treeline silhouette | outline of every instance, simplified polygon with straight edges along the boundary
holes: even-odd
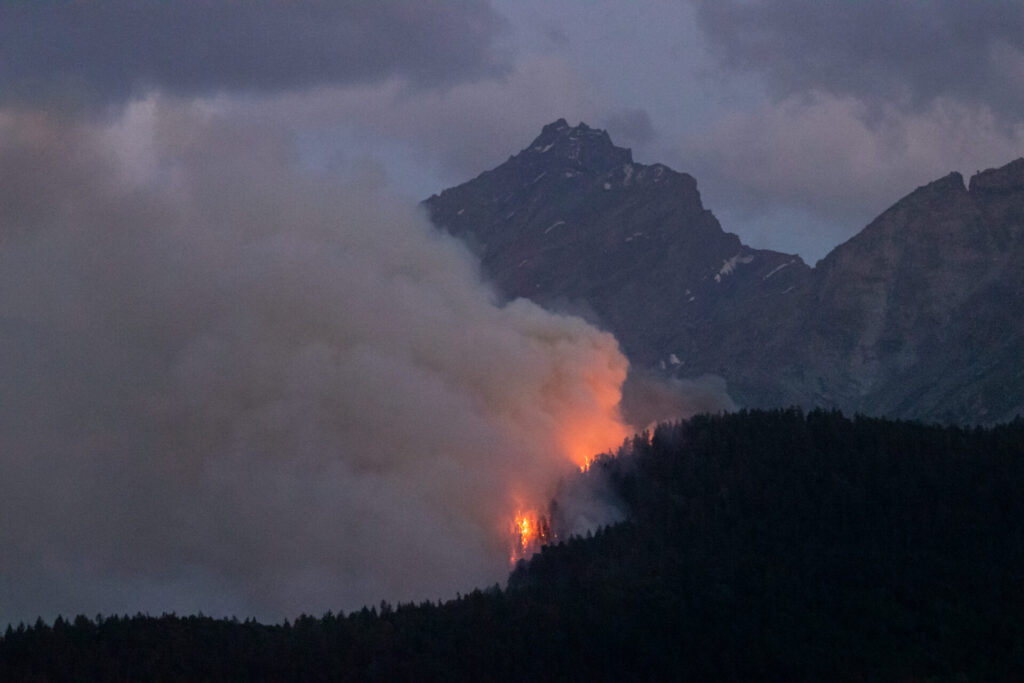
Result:
[[[8,628],[0,643],[0,678],[19,681],[366,680],[695,680],[971,681],[1024,680],[1024,419],[991,429],[946,427],[793,409],[705,416],[663,425],[626,443],[616,456],[598,459],[587,476],[606,477],[628,511],[628,521],[549,547],[515,568],[506,587],[479,590],[451,601],[367,608],[345,615],[303,616],[280,625],[196,616],[79,617]]]

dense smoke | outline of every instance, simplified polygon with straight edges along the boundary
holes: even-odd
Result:
[[[0,623],[43,616],[141,611],[249,615],[271,619],[387,601],[434,599],[503,580],[507,571],[508,517],[519,504],[543,505],[576,458],[562,426],[622,437],[615,406],[627,365],[613,338],[577,318],[553,315],[523,300],[497,307],[464,246],[439,234],[409,205],[385,197],[371,176],[345,181],[301,171],[288,140],[244,122],[220,118],[215,107],[152,100],[134,104],[121,119],[104,127],[32,113],[4,113],[0,123],[0,510]]]
[[[736,410],[737,406],[727,392],[725,379],[714,375],[705,375],[690,379],[666,377],[638,368],[632,368],[621,390],[621,411],[623,419],[637,432],[653,428],[658,422],[687,418],[699,413],[717,413]]]

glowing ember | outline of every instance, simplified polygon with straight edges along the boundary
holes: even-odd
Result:
[[[539,550],[541,546],[553,540],[548,519],[532,510],[527,512],[517,511],[511,528],[513,543],[510,559],[512,563],[529,556]]]
[[[535,530],[529,517],[523,516],[517,516],[517,524],[520,536],[520,541],[524,550],[533,537]]]

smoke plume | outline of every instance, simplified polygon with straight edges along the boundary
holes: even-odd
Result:
[[[248,615],[270,620],[388,601],[435,599],[505,579],[509,516],[520,504],[545,505],[562,475],[576,467],[575,440],[599,433],[612,448],[626,435],[616,407],[627,364],[614,339],[576,318],[551,314],[521,299],[499,308],[464,246],[434,231],[410,204],[389,198],[370,177],[342,180],[302,170],[287,139],[250,122],[220,118],[215,107],[146,100],[108,124],[74,122],[29,111],[0,113],[0,540],[0,623],[43,616],[144,611]]]
[[[698,413],[717,413],[737,410],[737,406],[727,392],[725,379],[714,375],[704,375],[694,378],[665,377],[648,370],[631,368],[621,390],[621,412],[624,420],[632,427],[632,431],[652,430],[657,422],[688,418]]]

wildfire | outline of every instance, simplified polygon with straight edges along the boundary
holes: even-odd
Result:
[[[618,391],[607,391],[600,393],[594,390],[600,409],[589,415],[573,415],[563,418],[559,435],[562,457],[570,461],[583,472],[587,471],[598,454],[607,453],[629,436],[630,430],[617,416]],[[534,510],[518,508],[511,524],[512,551],[510,559],[513,564],[519,560],[527,558],[555,539],[548,518]]]
[[[590,390],[590,404],[587,410],[572,412],[562,417],[560,435],[561,447],[566,456],[582,471],[586,471],[595,455],[606,452],[617,447],[631,434],[631,430],[623,423],[619,411],[619,404],[621,397],[621,384],[625,372],[621,377],[616,376],[616,381],[609,381],[603,377],[594,379],[588,383]]]
[[[511,527],[511,532],[513,543],[510,559],[512,563],[527,557],[551,540],[552,536],[549,523],[546,517],[532,510],[525,512],[518,510]]]
[[[605,419],[586,423],[572,424],[568,425],[562,435],[563,449],[571,461],[582,471],[587,471],[595,455],[606,452],[621,445],[624,439],[630,435],[628,428],[616,419]]]
[[[583,349],[588,353],[585,361],[573,356],[572,373],[555,372],[544,388],[543,405],[557,427],[551,435],[550,447],[544,452],[553,459],[570,462],[583,473],[587,471],[596,455],[608,452],[622,444],[632,431],[623,423],[619,408],[621,390],[628,366],[611,335],[603,335],[592,345]],[[545,491],[532,486],[520,490],[515,497],[517,512],[510,522],[512,563],[529,557],[543,545],[555,540],[548,518],[536,511],[549,500],[553,487]]]

